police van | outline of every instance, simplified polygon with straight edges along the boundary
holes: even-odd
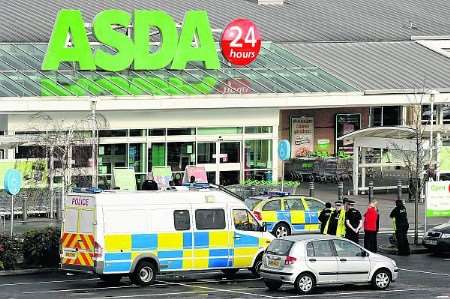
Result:
[[[140,285],[148,285],[154,282],[157,274],[163,272],[201,270],[221,270],[227,275],[232,275],[240,269],[249,269],[257,276],[263,252],[274,237],[264,229],[241,200],[222,190],[208,187],[209,188],[194,190],[144,191],[131,192],[115,190],[111,191],[90,190],[68,195],[65,201],[64,216],[61,235],[61,268],[68,271],[95,272],[105,281],[118,282],[123,276],[128,275],[133,283]]]

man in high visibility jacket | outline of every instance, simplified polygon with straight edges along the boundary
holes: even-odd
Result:
[[[335,201],[335,209],[332,213],[329,219],[325,228],[324,233],[331,235],[335,235],[341,237],[345,236],[345,210],[343,205],[341,201],[337,201],[336,203]]]

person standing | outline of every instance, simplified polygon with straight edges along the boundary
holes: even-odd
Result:
[[[407,234],[409,227],[406,208],[401,200],[396,200],[396,207],[392,210],[389,217],[394,219],[395,227],[395,235],[397,240],[398,252],[399,255],[410,255],[409,243],[407,238]]]
[[[376,207],[377,202],[373,200],[369,205],[364,215],[364,233],[365,231],[364,240],[364,247],[368,250],[375,253],[377,252],[377,234],[379,227],[379,215],[378,211]]]
[[[320,232],[323,234],[328,221],[334,209],[332,209],[330,201],[325,204],[325,207],[320,213],[318,218],[321,224],[320,228]]]
[[[345,237],[350,240],[358,244],[359,242],[359,232],[362,226],[362,217],[360,212],[354,207],[355,203],[354,201],[350,200],[349,199],[348,204],[349,208],[345,215],[346,215],[346,219],[345,222],[346,226],[346,230]]]
[[[345,229],[345,211],[343,205],[341,201],[336,201],[335,204],[335,208],[333,212],[331,214],[327,223],[326,227],[324,231],[326,234],[340,236],[342,235],[342,227],[344,224],[344,231]],[[345,231],[344,234],[345,236]]]

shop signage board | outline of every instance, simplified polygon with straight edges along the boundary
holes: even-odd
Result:
[[[439,172],[442,173],[450,173],[450,146],[441,146],[439,150]]]
[[[204,167],[192,166],[186,166],[185,171],[185,173],[183,179],[183,184],[189,183],[190,181],[190,177],[193,176],[195,177],[195,182],[198,183],[208,183],[206,171]]]
[[[291,157],[294,158],[304,157],[309,155],[313,152],[314,148],[314,117],[291,117]]]
[[[426,182],[426,217],[450,217],[450,181],[440,181],[436,182]]]
[[[336,130],[335,134],[336,138],[335,142],[336,146],[336,153],[342,152],[351,153],[353,152],[353,142],[349,141],[336,140],[340,137],[358,130],[361,128],[361,113],[340,114],[336,114],[335,130]]]
[[[157,70],[161,69],[184,70],[190,62],[202,62],[205,69],[216,70],[220,68],[220,62],[208,16],[206,11],[195,10],[187,11],[179,33],[175,20],[165,11],[157,10],[135,10],[133,14],[123,10],[111,9],[99,12],[92,21],[92,35],[99,44],[111,49],[111,52],[100,47],[92,49],[87,31],[85,27],[85,21],[80,10],[64,9],[58,12],[41,70],[54,71],[59,69],[61,63],[68,62],[73,62],[78,64],[80,70],[89,71],[102,70],[114,72],[126,70]],[[260,33],[252,21],[245,19],[237,19],[230,22],[223,32],[221,45],[223,56],[233,64],[245,65],[254,61],[259,53],[261,45]],[[156,28],[159,33],[160,41],[157,47],[151,47],[150,35]],[[132,34],[117,28],[132,28]]]
[[[135,191],[137,190],[135,172],[133,168],[113,168],[113,170],[112,183],[114,188],[119,188],[120,190]]]
[[[291,149],[290,142],[287,140],[282,140],[279,142],[278,151],[279,159],[283,161],[288,160],[291,158]]]
[[[10,169],[15,169],[21,172],[23,180],[22,184],[22,188],[46,188],[48,185],[48,161],[45,159],[18,159],[14,160],[0,160],[0,189],[5,189],[4,182],[6,172]]]

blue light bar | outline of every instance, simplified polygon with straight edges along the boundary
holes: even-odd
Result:
[[[89,187],[91,188],[84,188],[76,187],[72,189],[73,192],[78,193],[89,193],[93,194],[97,193],[101,193],[103,190],[99,188]]]
[[[289,192],[275,191],[269,191],[268,194],[270,196],[281,196],[281,197],[285,196],[289,196],[290,194]]]

